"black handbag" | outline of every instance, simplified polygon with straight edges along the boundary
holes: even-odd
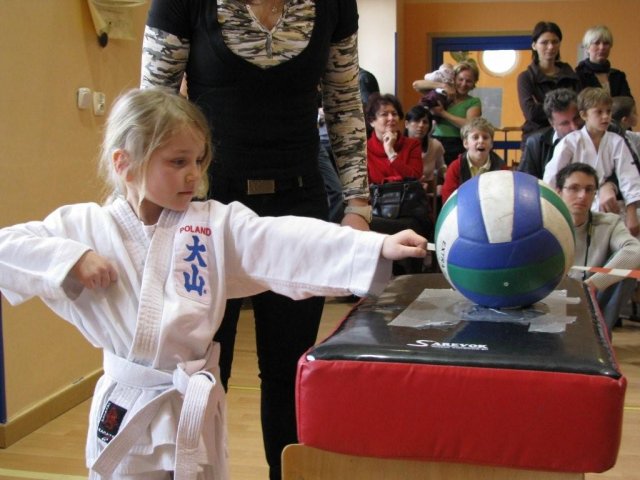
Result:
[[[380,184],[370,184],[370,191],[372,211],[373,216],[389,219],[394,219],[406,217],[412,217],[423,221],[428,218],[429,206],[428,198],[423,186],[420,181],[413,179],[406,179],[400,182],[388,182]]]

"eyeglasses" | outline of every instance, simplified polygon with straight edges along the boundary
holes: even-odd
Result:
[[[583,191],[588,195],[593,195],[597,190],[597,188],[593,186],[587,186],[585,187],[577,185],[569,185],[571,186],[567,186],[563,187],[563,190],[567,191],[572,194],[578,194],[582,192]]]

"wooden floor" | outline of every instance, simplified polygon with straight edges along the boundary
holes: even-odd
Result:
[[[5,450],[0,449],[0,479],[7,480],[30,479],[53,480],[71,480],[86,478],[86,469],[84,465],[84,446],[89,405],[88,400]],[[262,446],[259,418],[259,393],[251,310],[243,310],[240,322],[233,373],[228,398],[231,473],[233,480],[266,480],[268,476]],[[640,323],[625,321],[624,326],[614,331],[613,342],[618,359],[628,380],[628,387],[625,404],[623,437],[618,462],[614,468],[604,474],[587,474],[586,480],[640,480]],[[326,307],[319,338],[325,338],[353,305],[340,300],[329,300]]]

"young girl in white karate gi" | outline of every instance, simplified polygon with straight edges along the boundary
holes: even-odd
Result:
[[[364,295],[381,291],[391,272],[391,261],[426,254],[426,240],[409,230],[389,237],[299,217],[260,218],[240,203],[192,202],[193,198],[206,191],[206,172],[212,156],[207,122],[197,108],[183,98],[161,89],[133,90],[117,100],[108,119],[100,164],[115,192],[105,206],[89,203],[60,207],[41,222],[30,222],[0,230],[0,290],[13,305],[39,295],[58,315],[75,325],[92,344],[104,350],[104,375],[96,386],[90,416],[86,455],[91,479],[228,479],[223,390],[217,378],[217,347],[211,340],[219,325],[227,298],[246,297],[269,289],[296,299],[314,296]]]

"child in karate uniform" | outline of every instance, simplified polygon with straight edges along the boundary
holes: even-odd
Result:
[[[211,340],[223,316],[226,300],[272,290],[296,299],[319,295],[364,295],[381,291],[389,277],[393,260],[426,254],[426,240],[410,230],[387,236],[300,217],[261,218],[240,203],[195,202],[191,199],[206,192],[206,172],[212,156],[208,123],[196,107],[181,97],[162,89],[132,90],[117,100],[107,121],[100,166],[114,192],[105,206],[91,203],[62,206],[43,220],[0,229],[0,288],[10,303],[17,304],[37,295],[56,313],[77,327],[90,343],[104,350],[104,374],[96,387],[91,409],[86,454],[91,479],[228,479],[224,414],[224,392],[217,376],[217,346]]]
[[[620,211],[616,198],[616,191],[610,179],[615,174],[624,203],[624,214],[625,224],[633,236],[640,234],[640,228],[637,216],[637,204],[640,199],[640,175],[623,137],[607,130],[611,121],[612,99],[608,92],[602,88],[588,87],[579,93],[577,102],[579,112],[585,123],[582,129],[572,132],[563,137],[554,150],[553,156],[545,168],[543,180],[554,188],[556,187],[556,174],[569,163],[579,162],[588,164],[595,169],[599,179],[599,193],[593,203],[592,210],[616,213]]]

